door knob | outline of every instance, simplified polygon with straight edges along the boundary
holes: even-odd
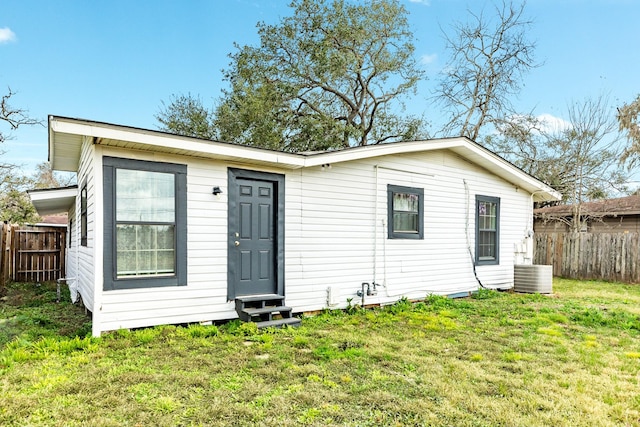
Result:
[[[240,242],[236,240],[235,243],[234,241],[235,246],[239,246],[240,244]]]

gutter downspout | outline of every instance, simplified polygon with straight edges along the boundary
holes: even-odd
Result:
[[[378,241],[378,203],[379,199],[378,178],[378,171],[379,165],[374,165],[375,177],[375,183],[374,210],[374,237],[373,260],[373,283],[376,283],[377,271],[377,263]]]

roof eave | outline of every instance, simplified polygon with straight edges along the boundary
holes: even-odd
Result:
[[[71,187],[57,188],[55,189],[29,190],[27,192],[38,214],[42,216],[59,213],[68,212],[75,203],[77,192],[77,186],[69,186]]]
[[[305,162],[305,167],[309,167],[373,157],[395,154],[403,154],[423,151],[446,150],[451,150],[457,154],[501,177],[514,185],[527,191],[533,195],[534,201],[554,201],[561,200],[561,194],[552,188],[511,164],[499,156],[465,137],[456,137],[454,138],[447,138],[367,146],[355,149],[308,155]]]
[[[118,146],[120,142],[144,150],[175,152],[177,150],[188,155],[211,158],[219,158],[246,162],[267,163],[286,168],[300,168],[304,166],[304,156],[297,154],[268,150],[229,143],[199,139],[192,137],[176,135],[163,132],[128,127],[104,123],[58,117],[50,117],[50,128],[53,134],[53,142],[54,146],[58,135],[74,135],[92,137],[97,145]],[[79,159],[80,144],[76,148]],[[55,148],[51,151],[55,159]],[[175,143],[179,141],[179,146]]]
[[[447,149],[530,193],[535,201],[554,201],[562,199],[557,191],[506,161],[499,156],[465,137],[459,137],[364,146],[351,149],[311,154],[297,153],[289,153],[171,134],[162,132],[78,119],[49,116],[50,160],[55,170],[77,171],[83,137],[93,137],[96,144],[125,147],[153,151],[162,151],[186,155],[240,162],[246,164],[266,165],[286,169],[296,169],[384,156]]]

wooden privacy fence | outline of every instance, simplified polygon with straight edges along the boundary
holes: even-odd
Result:
[[[581,279],[593,279],[634,283],[640,283],[640,233],[535,233],[534,263],[552,265],[554,275],[568,278]]]
[[[4,284],[8,280],[27,282],[53,281],[65,276],[66,227],[34,226],[21,226],[2,224],[2,232],[0,238],[0,284]]]

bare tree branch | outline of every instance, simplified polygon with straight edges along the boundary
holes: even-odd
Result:
[[[42,125],[42,121],[30,117],[27,110],[13,107],[9,103],[10,98],[17,94],[9,86],[7,89],[7,93],[0,98],[0,123],[4,123],[8,125],[11,131],[16,130],[21,126],[38,125]],[[5,133],[0,130],[0,143],[10,139],[10,134]]]
[[[469,10],[470,22],[453,25],[454,37],[445,33],[447,48],[453,56],[445,68],[439,85],[434,96],[448,111],[451,120],[443,127],[442,133],[467,136],[475,141],[479,138],[484,128],[491,125],[495,127],[499,121],[512,114],[510,98],[519,92],[523,75],[529,70],[538,66],[534,60],[535,43],[528,40],[526,35],[532,22],[524,17],[524,3],[518,7],[504,1],[501,6],[496,8],[494,17],[486,17],[484,13],[476,14]]]

